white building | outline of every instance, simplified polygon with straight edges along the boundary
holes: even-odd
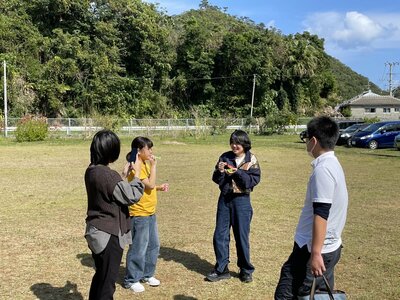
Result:
[[[335,109],[341,112],[346,108],[350,108],[352,118],[360,119],[367,118],[372,118],[376,117],[382,120],[400,120],[400,99],[388,95],[384,96],[378,95],[369,91],[361,94],[338,105]]]

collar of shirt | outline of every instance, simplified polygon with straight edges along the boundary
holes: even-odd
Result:
[[[314,168],[322,161],[329,157],[334,157],[335,155],[334,156],[334,151],[329,151],[327,152],[326,152],[322,154],[315,159],[311,162],[311,166]]]

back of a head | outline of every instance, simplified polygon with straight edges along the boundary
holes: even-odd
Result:
[[[230,139],[230,144],[239,144],[243,147],[245,152],[249,151],[251,148],[251,143],[250,139],[248,135],[245,131],[241,130],[236,130],[231,134]]]
[[[315,137],[319,142],[320,146],[324,149],[328,149],[333,150],[335,146],[339,136],[339,126],[334,120],[330,118],[325,116],[320,116],[322,117],[317,117],[311,120],[307,125],[307,134],[308,138]]]
[[[120,152],[120,141],[117,135],[113,132],[109,130],[101,130],[94,135],[93,139],[91,144],[90,151],[91,164],[95,165],[99,164],[106,165],[115,161],[118,159]]]

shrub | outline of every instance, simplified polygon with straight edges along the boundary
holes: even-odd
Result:
[[[15,135],[18,142],[22,142],[27,141],[29,142],[34,141],[42,141],[47,137],[48,131],[46,120],[44,117],[26,116],[21,119],[17,125],[17,127]]]

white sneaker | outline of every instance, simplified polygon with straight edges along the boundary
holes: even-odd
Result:
[[[132,284],[129,288],[130,289],[136,293],[144,292],[145,290],[144,286],[139,282],[136,282]]]
[[[154,277],[149,277],[151,278],[144,278],[143,281],[144,282],[151,286],[156,287],[154,286],[158,286],[160,285],[160,281]]]

